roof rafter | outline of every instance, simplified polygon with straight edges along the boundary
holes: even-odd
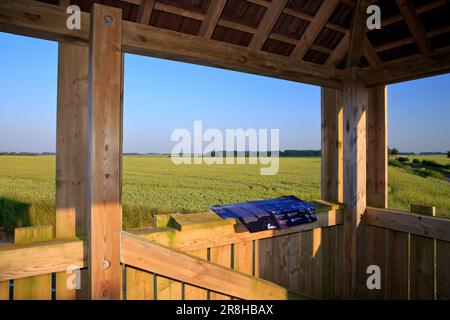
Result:
[[[142,2],[139,8],[137,19],[137,22],[140,23],[147,25],[150,23],[151,16],[155,5],[155,0],[142,0]]]
[[[366,32],[365,15],[365,9],[367,8],[367,4],[366,0],[357,0],[356,4],[354,8],[353,18],[352,25],[350,32],[350,46],[349,50],[347,67],[350,68],[359,66],[364,41]]]
[[[430,54],[432,50],[430,41],[428,37],[417,13],[411,1],[409,0],[395,0],[409,29],[416,42],[417,45],[421,53],[426,56]]]
[[[217,0],[216,3],[212,2],[210,4],[207,12],[201,25],[198,35],[205,38],[210,39],[216,27],[223,10],[226,4],[227,0]]]
[[[328,0],[323,2],[320,8],[315,17],[309,25],[303,34],[298,43],[291,54],[291,59],[302,60],[305,55],[310,48],[313,44],[320,32],[328,21],[340,1],[341,0]]]
[[[264,44],[281,14],[288,0],[279,0],[277,1],[272,1],[268,7],[266,12],[259,26],[250,43],[249,47],[259,51]]]
[[[334,50],[332,54],[330,55],[325,63],[325,65],[334,67],[338,65],[348,51],[350,46],[350,34],[346,33],[337,46]]]

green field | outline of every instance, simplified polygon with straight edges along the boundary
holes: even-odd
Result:
[[[151,224],[151,213],[187,212],[206,211],[208,205],[231,203],[241,201],[268,198],[285,195],[294,195],[306,200],[320,199],[320,158],[280,158],[280,172],[274,176],[261,176],[258,166],[252,165],[173,165],[169,157],[135,156],[128,156],[124,158],[123,181],[123,222],[125,228],[145,226]],[[54,224],[55,200],[55,158],[51,156],[0,156],[0,227],[5,227],[10,231],[16,226]],[[393,208],[408,209],[410,203],[436,206],[439,215],[450,216],[450,183],[444,180],[420,177],[403,168],[389,167],[389,206]],[[450,160],[443,157],[426,157],[444,164],[450,164]]]

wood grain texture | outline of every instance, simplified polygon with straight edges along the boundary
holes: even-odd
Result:
[[[410,299],[415,300],[431,300],[435,298],[435,262],[436,264],[435,249],[436,243],[435,239],[431,239],[415,235],[410,235]],[[417,214],[433,216],[435,215],[435,207],[421,207],[417,206],[411,207],[411,211]]]
[[[120,232],[122,228],[122,216],[120,200],[121,180],[120,162],[121,130],[121,72],[122,68],[121,37],[122,31],[121,10],[107,6],[94,4],[91,15],[91,38],[89,54],[89,112],[90,116],[89,127],[90,132],[89,169],[89,189],[90,193],[88,206],[90,254],[89,267],[91,282],[91,299],[121,299],[121,283],[122,273],[119,254],[120,242]],[[104,267],[105,260],[108,265]]]
[[[204,289],[185,283],[184,286],[184,299],[187,300],[207,300],[208,296],[208,291]],[[191,255],[206,260],[208,259],[208,254],[207,249],[200,249],[193,251],[187,253]]]
[[[123,263],[137,268],[166,276],[186,283],[190,283],[206,289],[243,299],[287,299],[289,295],[286,289],[269,282],[238,272],[233,271],[228,268],[213,264],[205,260],[182,253],[136,236],[126,232],[122,231],[122,235],[121,258]],[[159,287],[159,275],[156,281]]]
[[[274,274],[273,281],[279,285],[287,288],[289,285],[289,246],[288,248],[289,242],[289,236],[287,235],[273,238],[274,252],[273,250],[274,260]]]
[[[182,291],[183,293],[182,286],[183,286],[182,282],[170,279],[160,275],[156,275],[156,300],[182,300]]]
[[[367,91],[359,76],[359,69],[353,68],[349,74],[349,79],[344,82],[344,89],[343,94],[344,106],[344,201],[346,208],[344,211],[344,232],[343,289],[344,298],[351,298],[355,296],[361,282],[358,266],[362,258],[361,253],[362,229],[361,218],[365,211],[366,207],[366,146],[367,132],[366,123]]]
[[[353,19],[351,28],[350,33],[350,45],[349,49],[347,66],[348,68],[357,67],[360,65],[361,55],[366,33],[366,12],[367,4],[366,0],[356,0],[356,4],[353,11]]]
[[[229,268],[231,268],[231,245],[227,245],[223,246],[210,248],[210,261],[219,265]],[[210,300],[230,300],[230,297],[216,292],[210,292]]]
[[[387,230],[387,248],[386,271],[386,299],[391,300],[404,300],[408,299],[409,295],[408,281],[409,277],[409,237],[408,233]]]
[[[214,31],[224,8],[227,0],[217,0],[213,3],[211,3],[206,14],[199,30],[198,35],[207,39],[210,39]]]
[[[436,260],[436,295],[437,299],[442,300],[450,300],[450,242],[442,241],[437,241]]]
[[[50,300],[52,296],[52,285],[51,274],[47,274],[45,275],[35,276],[26,278],[16,279],[14,283],[13,300]],[[53,236],[53,226],[39,226],[37,227],[15,228],[14,241],[18,244],[28,244],[34,242],[50,240]]]
[[[9,300],[10,298],[10,281],[1,281],[0,284],[0,300]]]
[[[321,146],[322,154],[321,159],[322,163],[321,186],[321,199],[339,202],[343,202],[343,112],[342,92],[338,90],[325,88],[321,88]]]
[[[368,226],[365,227],[364,240],[365,245],[364,252],[364,262],[361,267],[361,273],[364,274],[360,295],[363,299],[377,300],[381,300],[385,298],[386,282],[386,255],[387,241],[386,243],[387,236],[386,229]],[[366,284],[367,279],[370,274],[367,274],[367,268],[372,265],[376,265],[380,268],[381,284],[381,288],[369,290]]]
[[[88,60],[89,52],[87,47],[63,43],[59,43],[58,52],[57,140],[56,149],[56,237],[61,238],[78,236],[87,234],[87,195],[86,188],[87,180],[88,140],[87,136],[88,132]],[[76,290],[67,288],[66,281],[70,275],[65,272],[56,273],[56,299],[61,300],[76,300]]]
[[[372,88],[368,90],[368,112],[367,120],[368,124],[367,133],[368,142],[367,149],[367,205],[383,208],[387,208],[388,204],[388,127],[387,92],[387,85],[382,87]]]
[[[142,0],[142,2],[139,8],[138,12],[137,21],[142,24],[147,25],[150,23],[151,16],[155,5],[155,0]]]
[[[154,274],[140,270],[127,266],[125,270],[126,274],[126,300],[154,300]]]

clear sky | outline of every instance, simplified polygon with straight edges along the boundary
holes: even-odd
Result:
[[[320,87],[307,85],[235,72],[133,55],[126,55],[125,66],[124,129],[124,152],[169,152],[175,143],[170,141],[171,132],[179,127],[192,131],[194,120],[202,120],[204,128],[233,129],[241,128],[270,129],[280,129],[280,149],[320,149]],[[57,43],[53,42],[0,33],[0,151],[28,151],[32,152],[55,151],[57,64]],[[404,151],[445,151],[450,149],[450,74],[389,86],[389,145]]]

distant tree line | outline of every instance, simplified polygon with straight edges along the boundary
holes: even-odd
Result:
[[[0,155],[10,155],[27,156],[31,156],[48,155],[55,155],[55,153],[53,152],[42,152],[38,153],[34,152],[8,152],[0,151]]]

